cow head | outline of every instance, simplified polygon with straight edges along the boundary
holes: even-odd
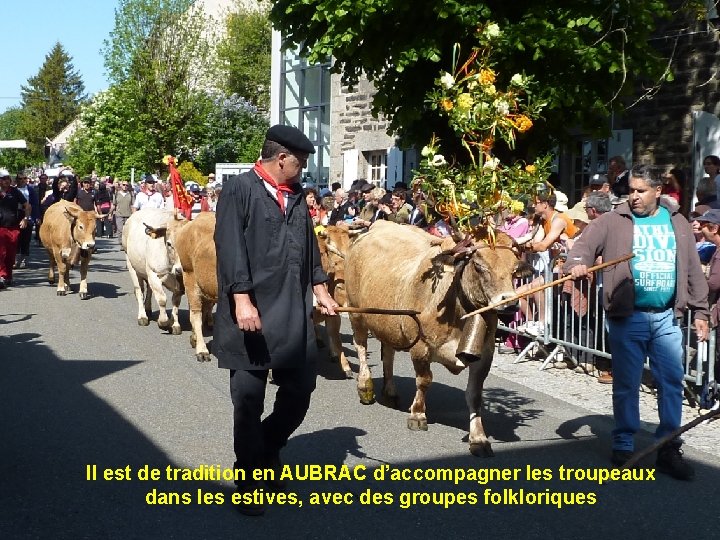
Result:
[[[172,268],[172,273],[179,277],[182,276],[182,267],[179,260],[175,246],[176,236],[178,230],[189,222],[183,218],[176,212],[174,218],[170,220],[164,227],[153,227],[144,222],[145,232],[151,239],[163,239],[167,251],[168,259]]]
[[[84,211],[75,206],[67,206],[63,214],[70,223],[70,227],[71,237],[73,241],[81,250],[81,252],[92,252],[95,246],[95,228],[96,224],[95,213],[91,211]]]
[[[460,291],[467,308],[475,309],[503,301],[515,295],[514,289],[513,278],[524,272],[527,265],[519,260],[518,252],[512,239],[503,233],[496,232],[492,240],[487,234],[474,237],[469,236],[458,243],[452,251],[455,262],[464,265],[460,277]],[[509,304],[502,309],[517,309],[517,303]]]
[[[345,288],[345,257],[352,241],[362,231],[355,229],[351,229],[345,224],[340,224],[336,226],[329,226],[318,233],[318,244],[320,251],[322,264],[323,268],[330,278],[328,285],[329,292],[339,304],[345,305],[347,300]]]

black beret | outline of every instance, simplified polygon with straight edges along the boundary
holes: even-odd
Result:
[[[372,191],[376,186],[370,183],[365,183],[360,187],[360,191],[363,193],[368,193]]]
[[[286,125],[274,125],[266,132],[266,140],[277,142],[289,150],[293,150],[310,154],[314,154],[316,152],[315,148],[308,138],[298,129],[294,127]]]

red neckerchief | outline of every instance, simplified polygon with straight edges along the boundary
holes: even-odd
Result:
[[[263,167],[260,159],[254,164],[254,170],[260,177],[277,190],[277,199],[282,213],[285,214],[285,201],[282,193],[294,193],[293,187],[283,184],[278,184]]]

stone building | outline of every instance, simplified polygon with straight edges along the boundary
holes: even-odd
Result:
[[[612,135],[607,139],[598,139],[579,133],[571,144],[561,149],[558,161],[561,188],[569,194],[572,202],[577,200],[593,174],[606,172],[608,159],[615,155],[623,155],[629,167],[641,164],[657,165],[659,175],[677,167],[684,171],[688,180],[685,189],[685,210],[689,208],[696,184],[703,175],[702,161],[704,156],[711,154],[720,155],[720,104],[717,99],[719,83],[720,53],[719,33],[716,27],[720,21],[712,0],[708,0],[707,16],[696,19],[676,19],[660,25],[653,40],[673,72],[674,80],[659,85],[646,95],[639,94],[628,101],[629,108],[621,115],[614,115],[609,121]]]

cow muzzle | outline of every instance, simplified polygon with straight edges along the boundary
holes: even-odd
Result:
[[[95,247],[95,242],[83,242],[81,245],[81,249],[86,251],[93,252]]]
[[[465,364],[473,363],[481,359],[481,354],[487,331],[487,326],[484,321],[482,315],[478,314],[471,318],[465,323],[459,343],[456,352],[456,357]]]
[[[499,316],[512,316],[519,310],[519,299],[514,299],[500,306],[495,310]],[[515,292],[505,292],[492,298],[491,305],[498,304],[515,297],[516,296]]]

